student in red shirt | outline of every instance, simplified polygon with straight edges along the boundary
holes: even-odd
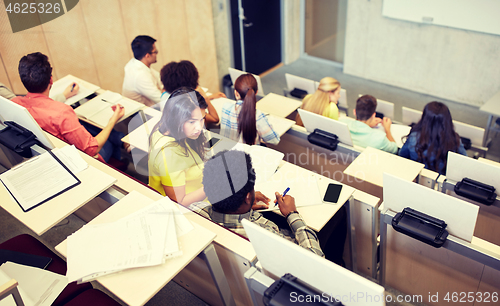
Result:
[[[75,146],[79,149],[91,156],[94,156],[103,161],[103,158],[99,153],[109,138],[114,126],[124,114],[124,109],[120,106],[115,108],[113,114],[105,128],[94,137],[81,125],[76,114],[71,106],[62,103],[49,98],[49,92],[53,82],[52,73],[52,69],[47,56],[39,52],[35,52],[27,55],[21,58],[19,65],[19,72],[21,80],[28,91],[27,96],[17,96],[11,100],[28,109],[30,113],[41,127],[41,128],[64,141]]]

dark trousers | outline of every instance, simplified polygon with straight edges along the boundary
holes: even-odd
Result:
[[[325,225],[317,235],[323,252],[325,254],[325,258],[341,266],[346,267],[343,259],[344,247],[347,234],[347,211],[345,206],[342,206],[339,210]],[[285,218],[282,216],[272,212],[262,212],[262,215],[269,220],[273,222],[280,228],[291,230]]]
[[[121,149],[123,144],[121,140],[125,135],[124,133],[112,130],[108,139],[104,145],[99,152],[99,153],[107,163],[111,157],[115,158],[117,160],[121,160]],[[103,130],[86,122],[80,121],[80,122],[89,133],[94,137],[100,133]]]

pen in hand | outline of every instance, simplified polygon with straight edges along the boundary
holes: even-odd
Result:
[[[74,83],[73,82],[72,87],[70,92],[74,92],[73,91],[76,85],[76,83]]]
[[[290,187],[287,187],[283,193],[282,196],[282,198],[285,196],[290,189]],[[279,205],[278,204],[278,201],[276,201],[275,206]]]

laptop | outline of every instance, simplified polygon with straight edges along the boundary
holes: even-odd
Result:
[[[353,146],[353,144],[348,126],[345,123],[323,116],[301,109],[298,109],[301,118],[305,128],[310,133],[314,131],[314,129],[320,129],[327,132],[332,133],[338,136],[339,141],[349,146]]]

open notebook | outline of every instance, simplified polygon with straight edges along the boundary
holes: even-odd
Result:
[[[141,109],[143,105],[130,99],[126,98],[119,94],[110,91],[106,91],[75,109],[76,114],[93,122],[94,122],[103,127],[107,125],[114,112],[111,106],[118,104],[122,105],[125,109],[125,113],[122,120]]]

